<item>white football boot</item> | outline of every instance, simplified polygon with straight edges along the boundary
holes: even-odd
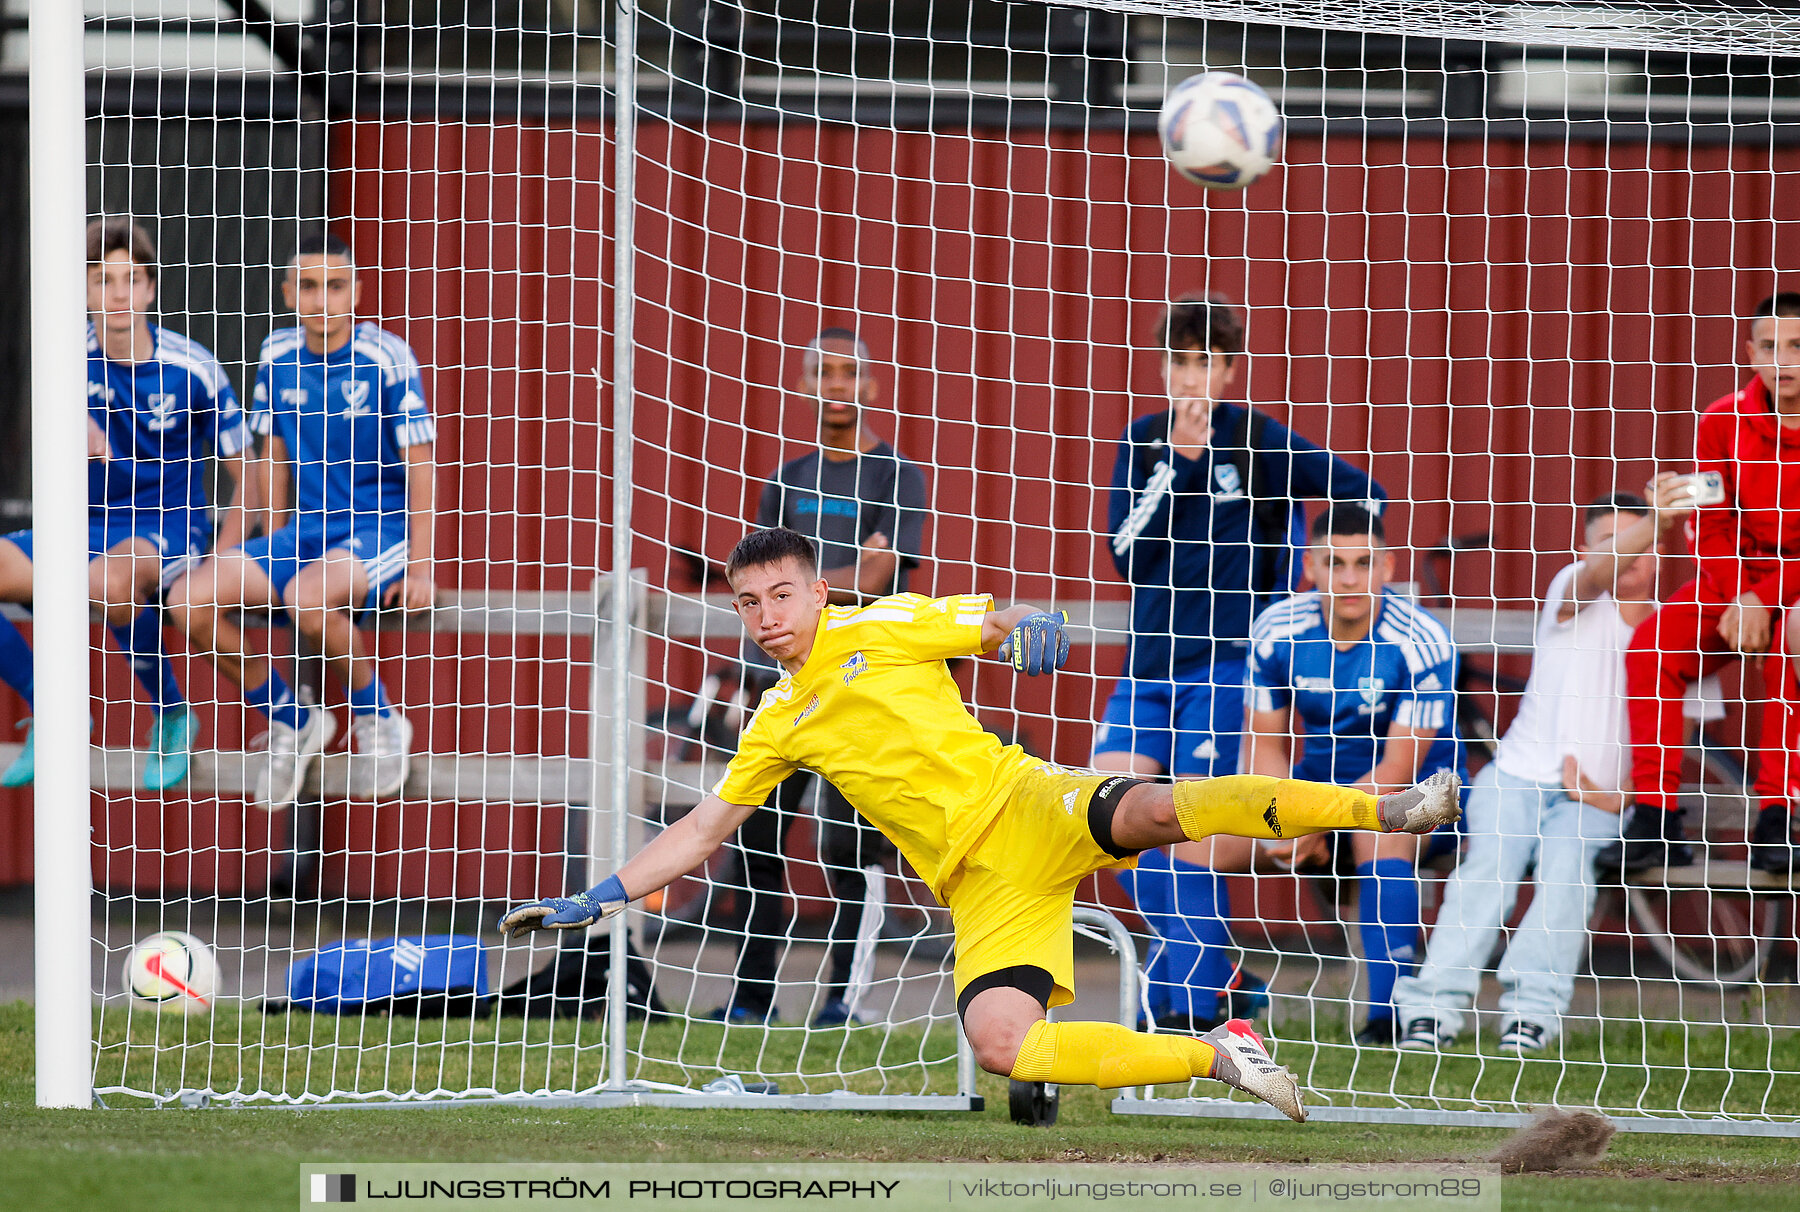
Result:
[[[351,797],[370,800],[388,798],[400,793],[410,769],[410,750],[413,737],[413,725],[395,708],[385,715],[372,714],[359,717],[353,722],[348,792]]]
[[[1461,816],[1460,788],[1462,780],[1455,772],[1447,769],[1438,771],[1418,784],[1403,791],[1379,797],[1378,811],[1383,831],[1425,834],[1440,826],[1452,824]]]
[[[1260,1036],[1245,1019],[1232,1019],[1198,1037],[1213,1047],[1217,1056],[1211,1078],[1256,1097],[1281,1111],[1296,1122],[1305,1122],[1307,1116],[1295,1074],[1274,1061]]]
[[[312,765],[336,735],[337,725],[332,714],[318,707],[308,708],[304,724],[297,729],[271,720],[267,735],[267,762],[254,788],[254,802],[265,811],[276,812],[292,807],[298,798]]]

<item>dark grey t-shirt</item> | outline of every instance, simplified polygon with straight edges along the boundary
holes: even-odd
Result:
[[[926,515],[926,483],[920,468],[884,442],[851,460],[833,461],[816,450],[784,464],[763,487],[756,518],[757,527],[787,526],[817,541],[822,570],[855,565],[862,545],[873,533],[883,533],[899,557],[893,593],[905,590],[909,571],[918,564]],[[774,668],[773,663],[753,643],[745,642],[745,660],[757,668]]]

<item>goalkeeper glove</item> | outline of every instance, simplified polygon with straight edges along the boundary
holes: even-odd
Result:
[[[595,887],[571,897],[552,897],[511,908],[499,921],[498,930],[515,939],[538,929],[579,929],[608,918],[624,910],[630,899],[618,877],[614,874]]]
[[[1034,676],[1061,668],[1066,662],[1070,652],[1070,640],[1066,630],[1067,612],[1036,612],[1018,623],[998,649],[999,659],[1010,662],[1017,671]]]

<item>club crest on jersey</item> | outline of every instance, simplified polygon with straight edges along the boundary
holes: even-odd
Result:
[[[170,393],[152,393],[146,397],[149,418],[145,423],[147,429],[157,432],[166,431],[176,424],[177,397]]]
[[[1216,495],[1231,497],[1242,495],[1242,484],[1240,475],[1236,466],[1230,463],[1219,463],[1214,466],[1214,479],[1219,491]]]
[[[815,693],[811,697],[803,709],[793,718],[792,726],[797,726],[817,710],[820,704],[819,696]]]
[[[1366,708],[1371,710],[1379,704],[1386,690],[1384,679],[1370,677],[1358,678],[1358,692]]]
[[[366,406],[370,392],[370,386],[367,382],[355,379],[349,379],[340,386],[346,405],[341,415],[349,417],[368,415],[371,410]]]
[[[848,685],[858,676],[867,671],[869,667],[866,657],[862,652],[858,651],[840,665],[840,668],[846,671],[843,675],[843,684]]]

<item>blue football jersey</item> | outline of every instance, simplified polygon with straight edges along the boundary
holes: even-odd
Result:
[[[292,505],[301,524],[333,526],[355,518],[372,520],[385,515],[405,515],[407,499],[405,448],[434,441],[436,429],[425,398],[418,360],[404,340],[367,322],[356,325],[351,341],[326,355],[310,351],[300,327],[276,330],[263,343],[250,421],[256,434],[279,436],[285,444],[292,473]]]
[[[96,328],[88,325],[88,406],[90,417],[107,436],[109,459],[89,461],[90,516],[96,520],[155,520],[181,528],[203,521],[206,508],[206,460],[212,452],[229,457],[243,452],[250,440],[239,402],[221,366],[208,350],[179,333],[151,324],[152,357],[139,363],[113,362],[104,356]],[[171,522],[167,513],[193,512],[193,523]]]
[[[1456,652],[1444,625],[1406,598],[1384,590],[1372,634],[1343,651],[1331,640],[1320,594],[1298,594],[1268,608],[1251,629],[1249,679],[1251,711],[1291,709],[1303,751],[1293,777],[1347,785],[1365,778],[1379,760],[1392,724],[1438,734],[1419,768],[1420,779],[1445,768],[1463,771],[1463,759],[1455,728],[1454,695]]]

